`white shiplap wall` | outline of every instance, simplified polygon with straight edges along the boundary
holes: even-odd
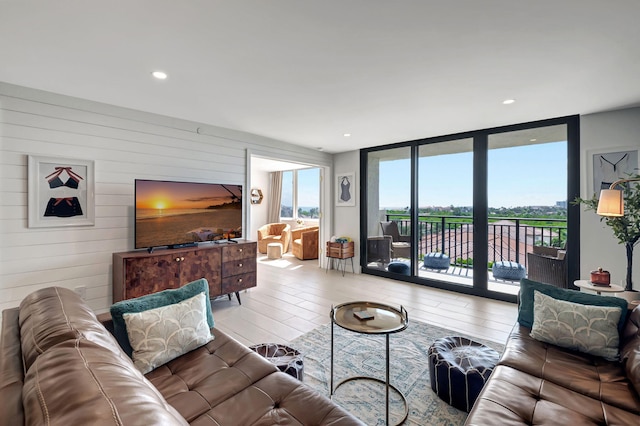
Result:
[[[111,304],[112,278],[112,253],[133,249],[133,228],[134,178],[243,184],[248,194],[246,170],[247,150],[268,153],[271,157],[310,163],[332,165],[332,155],[253,135],[168,117],[151,114],[7,84],[0,83],[0,310],[18,305],[25,296],[36,289],[53,285],[71,288],[86,286],[88,303],[97,312],[106,311]],[[95,226],[64,228],[28,228],[27,193],[27,155],[39,155],[95,160],[95,182],[96,204]]]

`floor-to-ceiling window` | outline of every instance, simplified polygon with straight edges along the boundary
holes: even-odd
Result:
[[[291,170],[282,172],[282,184],[280,218],[281,221],[297,221],[301,224],[306,221],[317,222],[320,214],[320,168],[308,168],[304,169]]]
[[[527,277],[527,256],[535,245],[554,246],[566,253],[568,263],[567,276],[574,279],[578,269],[579,209],[570,203],[579,193],[579,141],[577,116],[556,119],[366,149],[361,151],[363,239],[362,250],[362,266],[365,273],[387,276],[424,284],[513,301],[518,290],[520,275]]]

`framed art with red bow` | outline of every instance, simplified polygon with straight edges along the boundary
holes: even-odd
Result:
[[[28,224],[30,228],[81,226],[93,226],[95,222],[95,198],[94,161],[65,158],[37,156],[28,156]]]

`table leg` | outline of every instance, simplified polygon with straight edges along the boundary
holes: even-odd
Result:
[[[333,385],[334,369],[334,330],[333,311],[331,314],[332,319],[331,320],[331,355],[330,376],[330,397],[333,396],[334,389]]]
[[[387,332],[386,337],[386,425],[388,426],[389,424],[389,389],[390,385],[389,368],[389,354],[390,356],[389,349],[389,335]]]

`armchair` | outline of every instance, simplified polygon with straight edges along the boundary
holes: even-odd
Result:
[[[367,237],[367,263],[378,262],[376,263],[387,264],[391,262],[391,248],[392,240],[390,236],[378,236],[374,237]]]
[[[541,246],[533,246],[533,252],[527,254],[527,261],[528,279],[549,284],[562,288],[568,288],[566,262],[565,255],[565,251],[557,248]]]
[[[318,244],[319,234],[319,227],[317,226],[298,228],[291,231],[291,238],[292,252],[294,256],[301,260],[316,259],[318,258],[318,254],[319,248]]]
[[[261,253],[267,253],[267,244],[277,242],[282,244],[284,254],[288,251],[291,237],[291,230],[290,225],[283,223],[273,223],[261,226],[257,231],[258,237],[258,251]]]
[[[392,242],[392,250],[393,258],[411,258],[411,236],[407,235],[400,235],[397,223],[398,222],[391,221],[387,222],[379,222],[384,236],[391,236]]]

